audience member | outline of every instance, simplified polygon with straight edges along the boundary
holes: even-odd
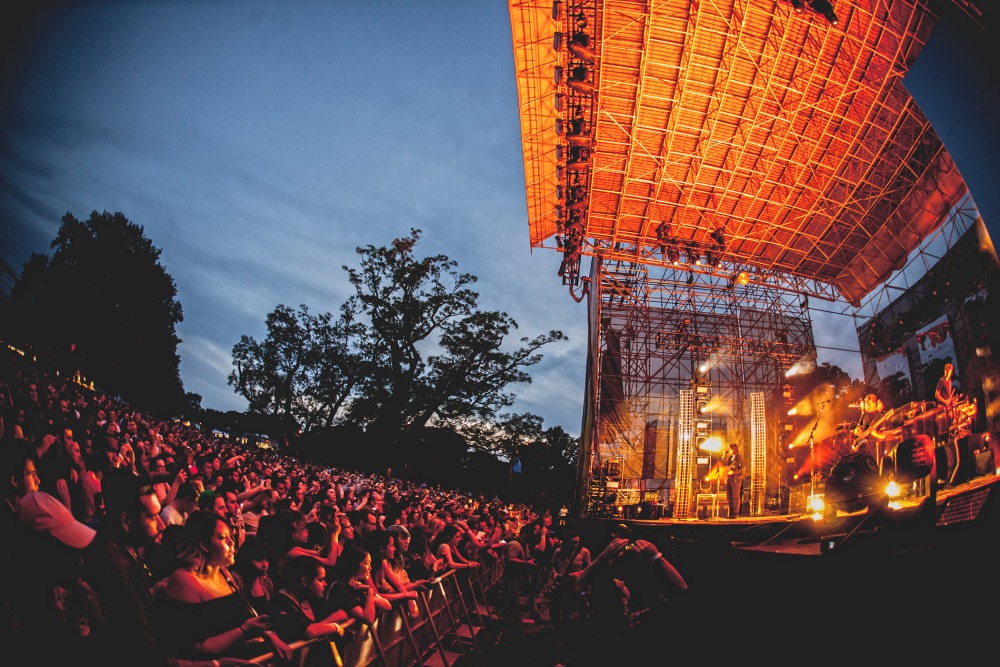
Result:
[[[269,574],[269,562],[267,553],[261,541],[254,535],[250,535],[242,546],[237,550],[233,567],[230,573],[243,596],[253,608],[262,612],[269,609],[274,592],[274,584]]]
[[[276,595],[272,602],[270,614],[273,619],[272,627],[287,643],[333,636],[332,642],[311,645],[304,661],[299,664],[303,667],[339,667],[341,650],[337,647],[336,640],[344,635],[343,624],[350,619],[346,610],[331,608],[325,597],[327,587],[326,568],[320,561],[309,556],[295,556],[286,565],[287,583]]]
[[[269,617],[258,613],[242,595],[228,571],[235,558],[235,549],[227,521],[213,512],[201,509],[190,515],[184,525],[197,549],[190,565],[178,568],[169,576],[161,593],[156,598],[158,614],[157,639],[168,655],[189,659],[216,659],[220,656],[235,656],[248,659],[264,653],[261,637],[269,643],[271,649],[283,659],[290,659],[293,651],[270,627]]]
[[[85,558],[85,579],[93,588],[103,613],[105,624],[102,634],[103,653],[106,664],[117,665],[136,664],[163,665],[167,657],[158,650],[154,637],[152,588],[155,582],[146,560],[162,539],[163,523],[159,517],[160,505],[150,480],[138,477],[125,467],[108,470],[104,483],[105,516],[98,528],[96,538]]]
[[[370,553],[363,549],[360,544],[352,543],[345,548],[333,570],[334,578],[327,590],[327,598],[333,609],[346,611],[350,618],[370,626],[375,622],[378,613],[391,610],[391,603],[378,593],[371,575],[372,559]]]
[[[571,655],[570,664],[608,664],[646,659],[662,640],[662,628],[675,626],[669,620],[668,608],[670,596],[688,590],[687,581],[652,542],[640,539],[631,540],[627,537],[613,536],[609,544],[576,578],[575,588],[586,601],[580,621],[568,628],[569,639],[566,643]]]
[[[417,616],[419,612],[415,606],[415,602],[418,596],[417,592],[408,588],[396,575],[391,564],[395,558],[396,552],[395,536],[385,529],[379,529],[369,533],[364,542],[366,548],[371,555],[372,562],[371,569],[371,576],[376,588],[381,595],[392,603],[406,606],[409,613],[413,616]]]
[[[560,546],[553,554],[549,575],[544,589],[550,600],[549,612],[551,620],[557,623],[578,616],[580,597],[576,587],[576,581],[582,573],[590,564],[592,559],[589,549],[582,544],[581,532],[578,527],[567,524],[563,530],[565,537]]]
[[[10,445],[11,450],[3,452],[4,493],[6,501],[3,526],[7,539],[13,538],[14,548],[7,550],[7,562],[1,578],[3,601],[12,616],[7,625],[18,628],[15,636],[19,647],[29,651],[40,661],[65,659],[77,652],[92,649],[90,635],[93,623],[99,620],[99,611],[90,588],[82,577],[82,565],[85,549],[94,541],[95,531],[75,518],[64,504],[46,492],[40,490],[34,448],[26,443]]]
[[[195,482],[189,480],[180,485],[172,502],[162,507],[160,515],[161,519],[166,526],[178,524],[183,524],[187,517],[198,508],[198,501],[200,494],[199,488]]]

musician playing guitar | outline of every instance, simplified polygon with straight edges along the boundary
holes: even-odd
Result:
[[[742,484],[744,476],[743,456],[740,452],[738,443],[733,442],[729,444],[730,450],[725,460],[727,467],[727,478],[726,482],[727,502],[729,510],[729,519],[738,519],[742,497]]]
[[[936,386],[935,393],[935,399],[937,403],[944,411],[948,427],[947,432],[938,434],[939,442],[944,444],[948,467],[947,484],[954,484],[959,467],[960,451],[958,440],[952,433],[952,426],[955,421],[955,407],[959,399],[952,381],[952,377],[954,368],[952,363],[945,363],[943,373]]]
[[[880,426],[893,412],[884,412],[884,405],[875,393],[870,393],[863,398],[860,405],[861,415],[858,422],[853,431],[855,437],[852,447],[852,452],[864,451],[875,458],[877,462],[881,461],[882,455],[880,443],[885,440],[886,434],[878,430]]]

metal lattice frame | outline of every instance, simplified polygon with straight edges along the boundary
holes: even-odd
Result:
[[[664,247],[712,249],[711,233],[723,230],[725,259],[734,266],[767,269],[788,278],[787,288],[828,299],[839,296],[854,304],[876,287],[921,240],[940,225],[943,213],[966,192],[965,184],[940,139],[903,86],[903,78],[929,37],[936,21],[927,0],[834,0],[840,22],[834,27],[813,11],[795,13],[789,3],[772,0],[725,0],[697,3],[618,0],[509,0],[525,166],[531,247],[559,249],[564,255],[564,282],[578,286],[579,257],[594,256],[667,266]],[[574,45],[581,15],[589,48]]]
[[[751,451],[750,462],[750,509],[751,515],[758,516],[764,513],[766,494],[767,466],[767,424],[765,394],[762,392],[752,392],[750,396]]]
[[[747,391],[778,392],[781,374],[800,352],[815,358],[809,318],[794,305],[803,294],[858,307],[944,220],[969,191],[944,145],[904,87],[903,78],[929,38],[936,21],[929,0],[831,0],[840,21],[834,26],[814,11],[795,12],[790,3],[777,0],[721,0],[695,3],[636,0],[508,0],[522,136],[530,244],[562,252],[561,278],[579,302],[590,292],[591,337],[580,488],[587,488],[592,464],[606,448],[622,454],[627,474],[641,487],[641,457],[650,420],[676,445],[679,426],[670,420],[677,392],[697,379],[693,364],[714,351],[740,359],[709,378],[713,392],[732,407],[724,428],[743,429]],[[622,396],[611,430],[609,414],[598,404],[609,381],[602,363],[609,339],[632,346],[615,372]],[[734,290],[749,300],[745,308],[735,308],[732,287],[739,275],[747,280]],[[697,330],[671,342],[684,318]],[[592,258],[591,279],[581,278],[581,260]],[[782,457],[771,456],[765,465],[776,467]]]
[[[693,489],[695,466],[695,452],[693,444],[694,426],[694,392],[689,389],[679,391],[677,441],[677,460],[675,480],[674,507],[673,514],[674,518],[688,518],[692,513]]]
[[[697,452],[696,425],[704,421],[706,435],[747,443],[779,429],[763,430],[767,415],[755,413],[748,400],[753,393],[779,398],[786,372],[796,363],[815,363],[816,352],[806,302],[783,290],[752,282],[742,285],[712,274],[693,276],[685,271],[669,270],[653,272],[646,265],[613,261],[596,263],[591,279],[591,311],[597,333],[591,340],[590,367],[596,371],[589,403],[599,406],[584,433],[584,461],[594,461],[588,468],[599,469],[600,462],[612,457],[622,460],[623,488],[643,488],[651,481],[644,475],[650,468],[643,465],[651,455],[657,458],[653,471],[662,470],[675,491],[674,515],[690,512],[692,467]],[[780,473],[765,466],[781,457],[760,454],[760,505],[766,489],[776,496]],[[777,421],[782,404],[778,401],[770,421]],[[779,446],[775,435],[762,447],[774,448]],[[706,412],[695,411],[696,404],[705,402]]]

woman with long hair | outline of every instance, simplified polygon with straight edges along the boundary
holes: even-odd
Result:
[[[443,528],[434,541],[434,554],[441,559],[445,568],[454,570],[474,568],[479,566],[478,562],[468,560],[463,556],[459,547],[463,539],[464,527],[456,523],[450,523]]]
[[[333,572],[333,579],[328,588],[326,595],[333,609],[340,609],[346,611],[350,617],[368,625],[374,624],[379,612],[391,610],[391,602],[380,595],[371,576],[372,560],[370,553],[359,545],[351,542],[340,556]]]
[[[227,521],[211,511],[197,510],[190,515],[184,525],[192,546],[190,559],[171,573],[156,600],[159,608],[158,638],[167,655],[187,659],[216,659],[221,656],[254,657],[273,651],[283,659],[290,659],[293,650],[271,629],[267,615],[261,615],[244,597],[228,571],[235,561],[235,547]]]
[[[268,556],[259,539],[253,535],[248,535],[243,545],[237,550],[234,565],[230,572],[239,589],[250,604],[257,610],[262,612],[269,609],[271,600],[274,594],[274,583],[269,574],[269,561]]]
[[[286,571],[286,585],[275,595],[271,609],[274,630],[289,643],[297,641],[328,637],[337,642],[344,634],[343,624],[350,620],[346,610],[331,608],[325,597],[327,587],[326,568],[321,562],[311,556],[295,556],[288,561]],[[339,664],[340,649],[335,644],[317,643],[310,646],[302,667],[326,667]]]
[[[412,617],[419,616],[419,610],[416,605],[417,592],[407,587],[406,583],[398,577],[392,566],[397,551],[396,538],[393,533],[383,529],[378,529],[369,533],[365,538],[365,544],[372,558],[372,578],[380,594],[392,603],[404,604]]]

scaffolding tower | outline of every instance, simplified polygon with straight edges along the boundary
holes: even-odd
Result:
[[[710,438],[751,444],[751,512],[761,514],[767,494],[778,496],[780,455],[767,453],[780,446],[777,439],[781,390],[787,372],[799,363],[807,368],[815,364],[816,354],[807,301],[779,286],[781,278],[759,270],[740,271],[721,263],[703,270],[652,267],[643,263],[596,258],[589,281],[591,327],[588,382],[594,407],[585,422],[580,474],[592,476],[579,488],[592,488],[606,459],[621,461],[623,492],[616,496],[655,502],[675,517],[686,517],[697,511],[696,498],[710,470],[694,462],[708,457],[698,457]],[[601,494],[588,494],[590,515],[607,516],[618,509],[593,505]]]

